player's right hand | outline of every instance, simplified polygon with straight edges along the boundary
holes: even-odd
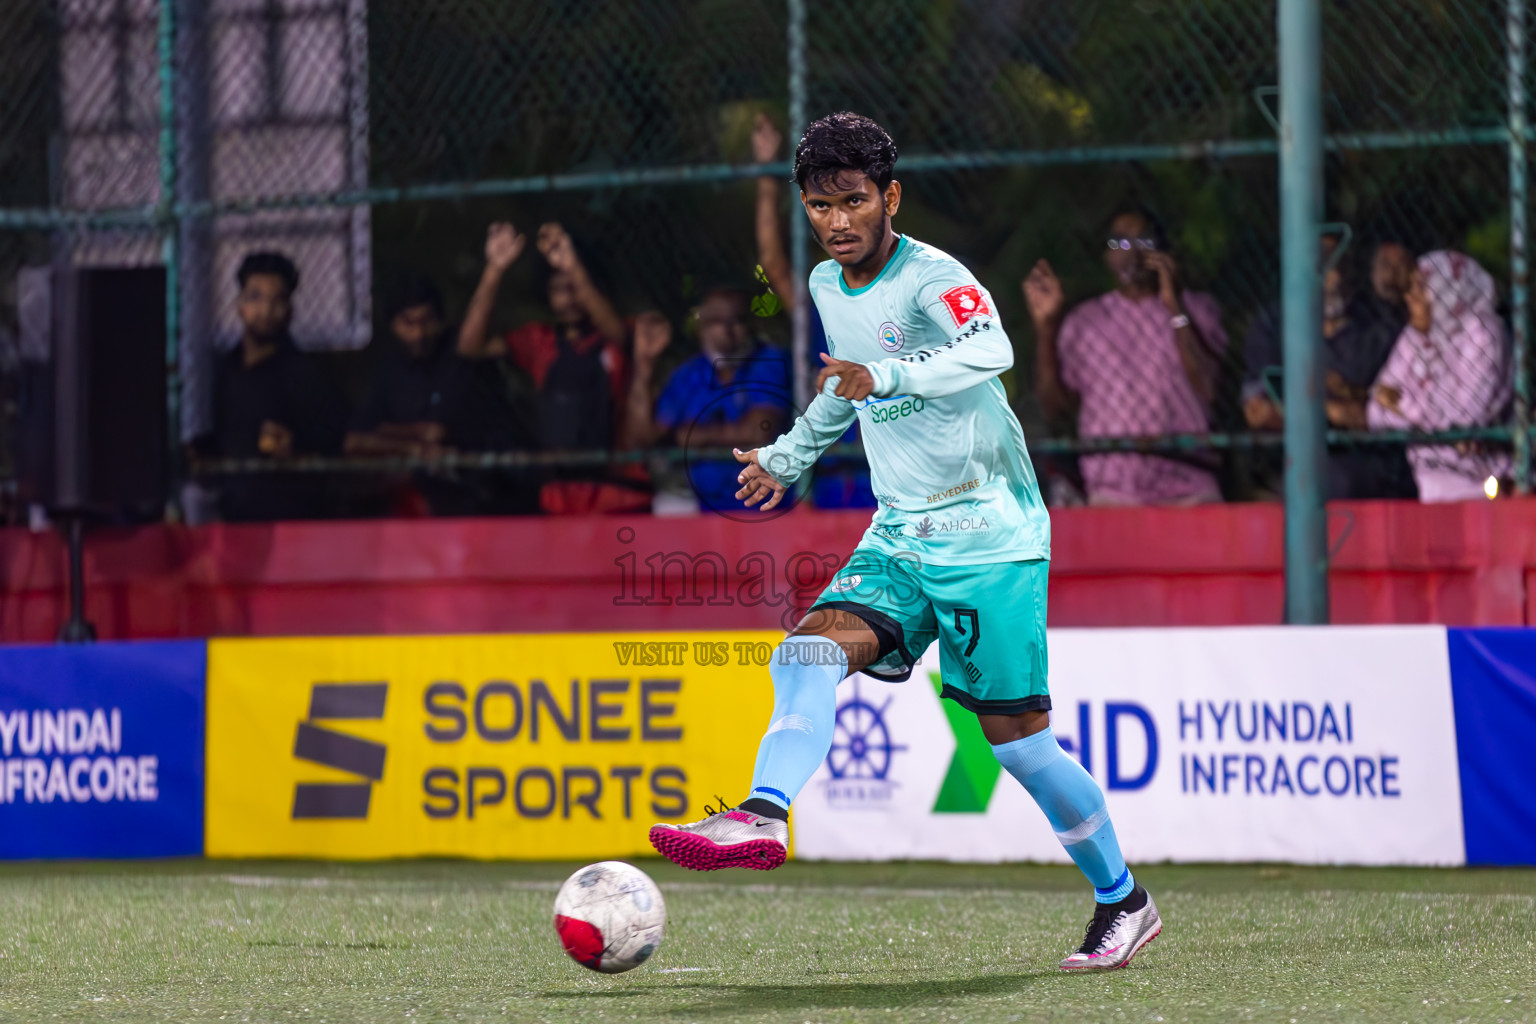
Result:
[[[738,476],[738,481],[742,486],[734,496],[749,507],[757,506],[765,498],[769,499],[762,506],[762,511],[768,511],[779,505],[787,491],[787,487],[763,469],[758,460],[759,448],[744,452],[733,448],[733,453],[738,462],[744,463],[745,467]]]

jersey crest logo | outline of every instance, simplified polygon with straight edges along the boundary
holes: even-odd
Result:
[[[962,285],[951,289],[940,296],[948,309],[957,327],[963,325],[973,318],[982,315],[990,316],[994,314],[977,285]]]
[[[903,332],[897,325],[891,322],[885,322],[880,326],[878,339],[881,346],[884,350],[891,352],[899,351],[904,345],[905,341]]]

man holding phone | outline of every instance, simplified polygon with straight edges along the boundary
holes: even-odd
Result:
[[[1047,261],[1040,259],[1022,284],[1036,330],[1036,392],[1047,421],[1075,413],[1080,437],[1134,437],[1158,434],[1207,433],[1220,356],[1228,343],[1215,301],[1207,294],[1183,290],[1162,226],[1149,211],[1136,206],[1118,211],[1110,220],[1104,258],[1116,288],[1066,312],[1064,288]],[[1221,501],[1213,453],[1177,456],[1114,453],[1083,456],[1080,462],[1090,505],[1187,505]]]

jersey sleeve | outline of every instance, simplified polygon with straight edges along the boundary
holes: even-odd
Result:
[[[823,391],[815,396],[806,410],[787,431],[771,444],[758,450],[758,464],[782,484],[791,484],[818,459],[823,451],[842,436],[857,415],[851,402],[832,393],[836,386],[834,381],[828,381]]]
[[[995,312],[992,298],[967,270],[957,264],[930,274],[917,291],[913,301],[939,331],[950,336],[950,342],[896,359],[887,359],[868,364],[874,383],[874,395],[881,398],[904,394],[928,398],[945,396],[974,387],[1012,367],[1014,350]]]

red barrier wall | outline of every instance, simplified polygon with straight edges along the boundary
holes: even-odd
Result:
[[[106,530],[91,534],[87,549],[88,614],[104,638],[250,635],[781,627],[813,598],[857,542],[868,520],[864,513],[799,511],[768,522],[742,523],[719,517],[660,519],[650,517],[411,520]],[[1273,505],[1221,505],[1192,509],[1081,509],[1056,511],[1050,622],[1056,626],[1278,624],[1283,610],[1282,512]],[[1536,499],[1427,507],[1412,503],[1348,503],[1329,508],[1334,555],[1331,591],[1334,622],[1437,622],[1460,625],[1536,622]],[[66,609],[64,548],[55,535],[0,530],[0,640],[51,641]],[[697,565],[698,594],[680,589],[683,562]],[[711,565],[724,566],[727,578],[716,588]]]

